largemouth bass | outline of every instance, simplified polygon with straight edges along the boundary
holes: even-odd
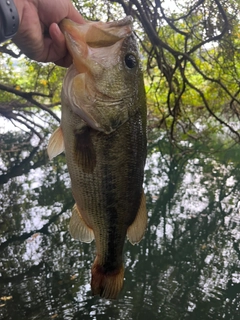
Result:
[[[60,27],[65,36],[68,49],[73,58],[73,64],[68,70],[63,82],[62,93],[62,114],[60,127],[55,131],[49,141],[48,152],[50,160],[64,150],[71,180],[73,197],[76,203],[73,209],[69,229],[73,238],[86,242],[96,241],[96,257],[92,267],[92,273],[91,286],[93,295],[97,294],[106,298],[116,298],[123,285],[124,274],[123,257],[123,249],[126,236],[132,244],[138,243],[143,237],[147,222],[147,215],[145,197],[142,188],[146,155],[146,104],[142,70],[136,41],[132,28],[132,17],[127,17],[122,20],[108,23],[98,22],[89,22],[81,26],[67,19],[61,22]]]

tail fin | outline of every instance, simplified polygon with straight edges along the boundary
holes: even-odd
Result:
[[[123,263],[121,267],[113,271],[107,272],[109,271],[103,270],[102,266],[97,262],[98,258],[96,258],[92,267],[92,278],[91,282],[92,294],[95,295],[99,295],[104,298],[109,299],[116,299],[123,286],[124,274],[124,268]]]

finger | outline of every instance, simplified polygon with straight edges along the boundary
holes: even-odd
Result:
[[[67,52],[66,44],[65,39],[65,38],[59,27],[56,23],[52,23],[49,28],[49,33],[55,47],[60,56],[64,56]]]
[[[71,63],[72,65],[72,58],[68,53],[64,58],[57,60],[54,62],[56,65],[67,68],[70,67]]]
[[[49,55],[48,60],[53,62],[58,65],[65,67],[69,67],[72,63],[72,59],[67,50],[65,39],[65,38],[61,31],[56,23],[54,23],[50,25],[49,29],[49,33],[52,41],[51,48]]]
[[[77,23],[82,24],[86,23],[85,19],[82,17],[75,7],[71,4],[69,10],[67,17],[68,18],[72,20]]]

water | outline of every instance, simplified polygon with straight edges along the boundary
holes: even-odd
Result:
[[[170,144],[165,136],[158,139],[159,134],[150,139],[144,186],[147,198],[149,220],[146,235],[139,245],[133,246],[127,241],[124,252],[125,262],[125,276],[124,287],[117,301],[113,301],[91,296],[90,283],[90,270],[95,254],[95,244],[84,244],[71,239],[67,229],[73,203],[64,156],[60,156],[52,162],[48,162],[43,145],[38,148],[30,147],[10,152],[10,147],[2,148],[0,165],[2,172],[0,179],[0,320],[69,319],[164,319],[228,319],[240,319],[240,293],[240,167],[239,163],[240,145],[235,145],[228,149],[223,141],[212,141],[211,145],[203,146],[198,142],[194,144],[187,141],[182,144],[182,150]],[[8,143],[15,146],[20,136],[8,136]]]

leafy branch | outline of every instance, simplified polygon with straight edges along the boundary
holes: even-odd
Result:
[[[18,90],[17,90],[14,88],[0,83],[0,90],[8,92],[13,94],[19,97],[23,98],[29,103],[49,113],[53,118],[59,122],[60,122],[60,120],[58,116],[46,105],[37,101],[34,97],[35,96],[46,98],[46,97],[50,98],[51,96],[52,95],[48,95],[37,92],[25,92]],[[54,104],[50,104],[51,108],[53,105]],[[59,103],[56,104],[60,104],[60,101]]]
[[[165,96],[165,102],[161,102],[164,110],[162,117],[156,124],[163,123],[168,127],[166,120],[171,118],[170,130],[172,138],[179,136],[175,134],[178,123],[183,128],[183,132],[187,132],[186,128],[190,122],[194,125],[191,119],[192,114],[185,114],[182,120],[185,96],[191,92],[200,106],[204,105],[204,110],[220,124],[228,128],[239,141],[240,135],[225,119],[229,117],[229,109],[233,117],[239,117],[240,98],[238,68],[232,59],[239,61],[238,53],[239,43],[233,32],[235,22],[238,26],[237,7],[240,11],[240,5],[233,2],[223,3],[219,0],[209,1],[200,0],[193,4],[186,2],[180,11],[172,11],[163,6],[167,3],[160,0],[155,1],[145,0],[133,0],[129,1],[119,0],[110,0],[121,5],[126,14],[132,14],[145,32],[145,37],[138,36],[142,49],[147,54],[147,69],[149,77],[153,83],[162,80],[166,85],[160,88],[157,84],[153,85],[149,84],[150,88],[159,87],[158,99],[162,101]],[[225,106],[225,114],[219,115],[220,105]],[[212,87],[212,94],[219,96],[218,102],[208,93]],[[230,64],[229,73],[226,73],[226,68],[223,62]],[[201,78],[201,82],[196,83],[195,78]],[[227,53],[226,44],[232,56]],[[200,114],[195,113],[195,120]],[[213,58],[209,53],[214,52]],[[219,76],[224,73],[224,77]],[[152,99],[153,93],[151,89]]]

